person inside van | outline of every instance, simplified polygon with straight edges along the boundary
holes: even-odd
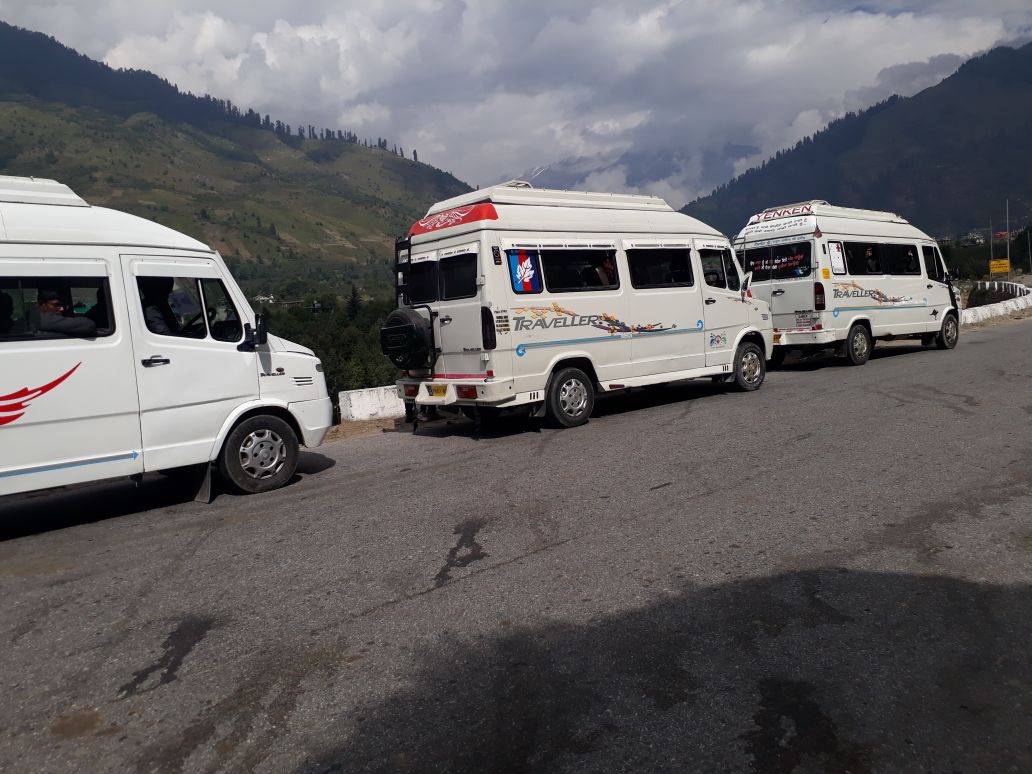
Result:
[[[598,276],[599,284],[604,287],[614,286],[617,284],[616,277],[616,269],[614,259],[612,255],[606,255],[603,259],[600,265],[595,267]]]
[[[39,313],[38,332],[53,333],[76,337],[95,337],[97,330],[97,326],[92,320],[72,314],[67,316],[63,312],[68,308],[58,291],[51,289],[39,289],[37,299],[37,304]]]
[[[108,317],[108,312],[106,298],[106,294],[104,286],[99,286],[96,292],[96,302],[83,316],[93,321],[98,329],[106,329],[110,327]]]
[[[161,335],[169,335],[176,336],[181,334],[181,326],[170,305],[168,299],[174,285],[174,277],[138,277],[138,284],[141,294],[145,323],[151,332]]]
[[[878,259],[874,254],[873,247],[868,245],[865,252],[865,266],[868,274],[880,274],[881,270]]]

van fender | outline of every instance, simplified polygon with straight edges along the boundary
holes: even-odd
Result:
[[[257,409],[268,408],[280,409],[290,415],[300,442],[302,438],[296,426],[297,422],[289,408],[287,402],[274,399],[265,399],[263,400],[254,400],[241,404],[235,408],[227,418],[215,439],[213,446],[209,453],[209,462],[215,462],[227,437],[242,416]]]
[[[750,325],[743,328],[738,334],[735,340],[732,348],[732,352],[737,352],[739,346],[744,339],[751,334],[756,334],[760,336],[764,343],[764,355],[769,358],[773,349],[773,334],[772,329],[768,329],[762,330],[754,325]]]
[[[558,363],[565,360],[578,359],[586,360],[590,363],[596,379],[597,379],[597,370],[593,358],[586,351],[580,350],[564,350],[551,359],[542,375],[543,377],[543,390],[547,392],[552,376],[556,369]],[[596,382],[601,389],[601,391],[605,391],[604,385]]]
[[[847,319],[846,324],[836,328],[836,341],[845,341],[849,331],[856,323],[866,323],[873,340],[874,336],[874,327],[871,319],[869,315],[859,314],[855,314]],[[838,337],[838,331],[841,331],[841,338]],[[845,319],[840,317],[839,320]]]

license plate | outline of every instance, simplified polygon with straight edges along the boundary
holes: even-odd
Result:
[[[429,391],[431,396],[436,397],[445,397],[447,392],[447,385],[429,385]]]
[[[813,314],[809,312],[803,313],[796,313],[795,317],[796,327],[810,327],[813,323]]]

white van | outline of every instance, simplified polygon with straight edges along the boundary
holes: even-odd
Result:
[[[382,351],[404,372],[397,384],[400,398],[417,406],[464,408],[475,415],[523,405],[567,428],[588,421],[597,393],[697,377],[732,379],[744,390],[760,387],[773,340],[768,305],[751,297],[727,239],[705,224],[675,211],[656,197],[542,190],[518,180],[437,203],[398,243],[397,284],[399,308],[388,317],[381,332]]]
[[[949,350],[956,345],[959,335],[959,309],[950,277],[935,240],[894,213],[831,206],[826,201],[812,201],[770,208],[752,217],[735,240],[735,249],[746,270],[752,272],[754,295],[769,302],[773,315],[774,333],[773,363],[780,363],[788,352],[838,348],[854,366],[867,362],[876,339],[911,338]]]
[[[263,318],[254,314],[217,251],[178,232],[134,216],[89,205],[67,187],[50,180],[0,177],[0,495],[197,465],[198,498],[209,497],[210,471],[215,464],[232,487],[247,494],[279,487],[294,475],[299,445],[318,446],[331,423],[332,411],[320,362],[310,350],[267,334]]]

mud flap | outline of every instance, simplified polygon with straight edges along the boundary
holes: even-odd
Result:
[[[195,489],[194,501],[209,504],[212,502],[212,484],[214,472],[214,463],[210,462],[203,465],[197,466],[197,470],[193,482]]]

